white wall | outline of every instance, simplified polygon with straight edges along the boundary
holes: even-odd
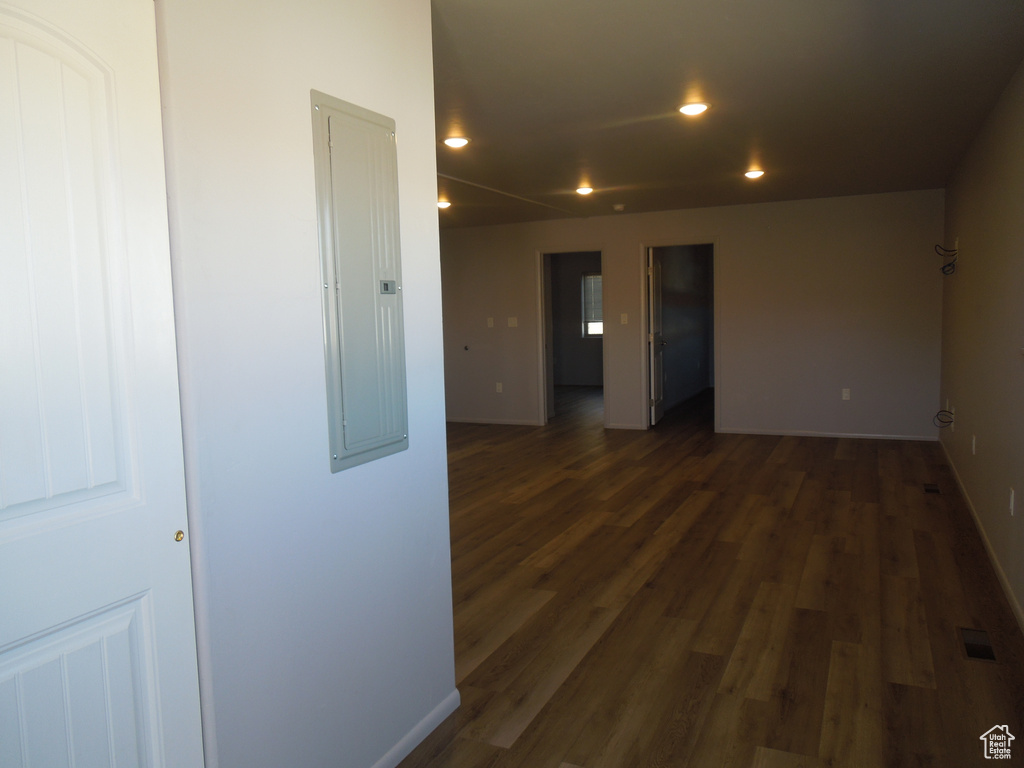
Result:
[[[947,196],[946,245],[952,247],[959,240],[957,272],[944,280],[942,396],[955,410],[955,431],[944,430],[942,440],[977,517],[1021,623],[1024,628],[1024,476],[1024,137],[1024,68],[1023,64],[952,178]],[[1016,515],[1011,517],[1009,505],[1010,489],[1015,489]],[[972,453],[972,436],[976,437],[976,453]]]
[[[456,705],[453,656],[429,2],[425,0],[290,0],[158,0],[176,314],[208,764],[212,768],[350,767],[392,765]],[[332,476],[329,469],[309,92],[313,88],[396,119],[409,400],[410,450]]]
[[[442,232],[442,280],[444,293],[447,402],[451,419],[540,423],[538,253],[601,249],[603,256],[605,329],[604,374],[606,426],[643,429],[647,420],[644,248],[650,246],[715,243],[715,378],[719,430],[744,432],[876,435],[936,439],[932,418],[937,409],[940,356],[941,276],[933,246],[942,239],[943,191],[923,191],[449,230]],[[518,327],[485,328],[487,315],[518,316]],[[850,402],[839,399],[843,387],[853,390]],[[503,394],[494,392],[497,380],[503,381]],[[460,352],[468,343],[477,353]]]

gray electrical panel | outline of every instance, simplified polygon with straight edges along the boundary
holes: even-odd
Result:
[[[311,90],[316,191],[321,268],[331,472],[337,472],[408,448],[407,407],[400,259],[397,164],[394,120]]]

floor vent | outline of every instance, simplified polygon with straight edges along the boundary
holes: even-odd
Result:
[[[976,629],[961,628],[960,632],[968,658],[995,661],[996,659],[992,645],[987,632]]]
[[[937,484],[931,483],[925,483],[923,486],[925,493],[940,494],[941,492]]]

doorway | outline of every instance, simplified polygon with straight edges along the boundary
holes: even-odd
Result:
[[[566,402],[567,393],[583,394],[592,402],[600,400],[600,412],[603,420],[603,296],[602,259],[600,251],[561,252],[543,254],[545,366],[544,366],[546,413],[548,420],[558,414],[558,402]]]
[[[713,268],[713,244],[651,247],[647,249],[648,297],[648,342],[649,426],[654,426],[666,412],[714,387]]]

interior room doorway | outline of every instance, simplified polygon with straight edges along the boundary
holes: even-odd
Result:
[[[565,401],[565,393],[572,391],[591,399],[600,398],[603,418],[603,289],[601,251],[560,252],[543,254],[544,372],[545,409],[548,420],[556,415],[559,401]]]
[[[647,249],[649,425],[654,426],[666,412],[714,386],[714,367],[713,244],[651,247]]]

